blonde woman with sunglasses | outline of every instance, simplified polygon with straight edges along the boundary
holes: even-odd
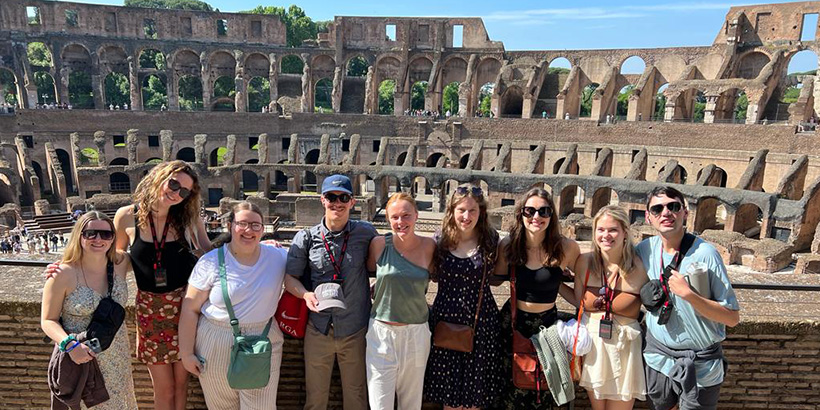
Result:
[[[97,306],[109,290],[108,275],[109,265],[113,271],[113,283],[110,297],[124,307],[128,296],[126,273],[130,268],[128,257],[123,253],[118,253],[113,244],[115,235],[113,222],[106,215],[92,210],[79,218],[72,231],[60,265],[59,274],[47,279],[43,291],[41,322],[42,329],[56,344],[52,361],[58,372],[69,372],[70,368],[58,361],[59,354],[66,354],[75,365],[83,365],[96,360],[109,398],[98,405],[94,409],[137,410],[132,376],[131,359],[126,326],[120,327],[109,347],[104,351],[96,353],[92,350],[92,344],[84,344],[80,334],[86,331]],[[57,385],[52,391],[72,391],[74,386]],[[90,390],[83,395],[87,403],[93,394]],[[72,382],[69,378],[56,377],[57,384],[63,381]]]

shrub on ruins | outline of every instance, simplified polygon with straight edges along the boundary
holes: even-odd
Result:
[[[129,7],[139,7],[165,9],[188,10],[205,11],[213,11],[213,8],[207,2],[196,0],[124,0],[124,6]]]

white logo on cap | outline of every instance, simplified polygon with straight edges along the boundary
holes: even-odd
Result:
[[[333,183],[331,184],[336,185],[341,185],[342,181],[340,180],[335,180],[331,182]]]

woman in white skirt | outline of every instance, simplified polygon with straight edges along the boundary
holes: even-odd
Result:
[[[284,336],[276,325],[271,326],[268,335],[272,344],[271,375],[267,386],[259,389],[235,390],[228,385],[227,372],[234,337],[222,292],[219,274],[218,249],[214,249],[200,258],[191,275],[180,318],[180,352],[183,364],[189,372],[199,377],[208,408],[224,410],[235,409],[275,409]],[[245,201],[235,205],[229,217],[230,241],[224,247],[226,274],[230,300],[243,335],[260,335],[275,312],[282,289],[287,252],[283,249],[260,244],[260,239],[264,231],[263,216],[257,206]]]
[[[606,206],[597,213],[593,221],[593,250],[581,256],[576,267],[575,286],[576,299],[583,302],[585,312],[581,322],[588,328],[593,348],[584,358],[580,385],[587,390],[593,410],[632,410],[635,399],[645,400],[646,388],[641,347],[641,330],[637,320],[641,306],[640,289],[648,280],[643,264],[636,254],[631,238],[627,213],[622,208],[615,206]]]

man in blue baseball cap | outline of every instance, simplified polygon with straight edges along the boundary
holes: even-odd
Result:
[[[287,291],[305,300],[310,311],[304,344],[306,390],[305,410],[326,409],[328,404],[331,375],[335,359],[339,363],[343,393],[344,409],[367,409],[365,355],[366,345],[365,336],[371,308],[369,281],[365,263],[370,241],[378,233],[370,223],[349,218],[356,201],[353,197],[352,184],[347,176],[336,174],[323,179],[321,193],[321,201],[325,210],[325,216],[320,224],[301,231],[295,236],[288,254],[285,284]],[[338,306],[319,310],[315,289],[321,284],[325,288],[339,284],[344,308]],[[302,276],[310,274],[307,287],[302,281]]]

